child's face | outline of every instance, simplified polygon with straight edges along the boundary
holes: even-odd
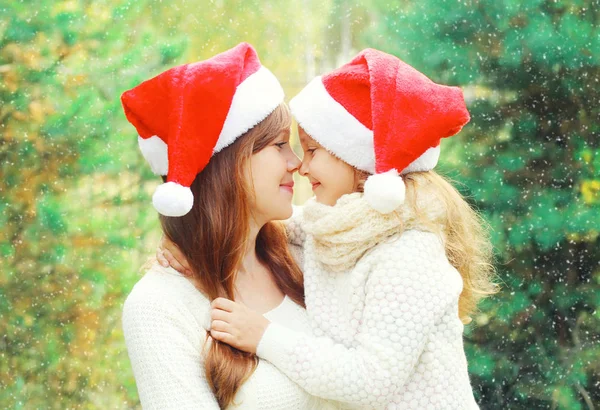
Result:
[[[310,180],[317,201],[326,205],[333,206],[342,195],[351,193],[356,190],[357,182],[356,173],[354,168],[331,154],[317,142],[313,139],[299,126],[298,131],[301,145],[303,149],[303,158],[299,173]]]

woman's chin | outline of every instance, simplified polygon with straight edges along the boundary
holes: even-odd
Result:
[[[273,220],[285,220],[291,218],[293,211],[292,205],[291,202],[285,206],[280,206],[282,207],[278,208],[276,212],[273,213],[277,215]]]

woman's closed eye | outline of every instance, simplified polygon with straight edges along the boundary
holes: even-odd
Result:
[[[276,143],[275,144],[279,149],[283,148],[286,144],[288,144],[287,140],[282,142]]]

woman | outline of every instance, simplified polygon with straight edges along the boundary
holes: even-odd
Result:
[[[203,62],[176,67],[124,93],[122,100],[127,118],[137,128],[141,150],[154,172],[162,176],[165,183],[158,187],[153,197],[154,207],[158,210],[164,235],[178,247],[187,261],[191,275],[183,276],[173,269],[153,263],[128,296],[123,309],[123,330],[143,408],[193,408],[288,409],[321,408],[325,405],[316,401],[267,362],[211,339],[204,329],[209,318],[210,302],[220,296],[239,301],[273,321],[284,323],[301,332],[308,331],[303,299],[302,274],[287,249],[285,232],[276,220],[289,218],[292,213],[293,174],[301,163],[289,147],[290,114],[283,100],[283,92],[275,77],[261,65],[253,48],[244,43]]]

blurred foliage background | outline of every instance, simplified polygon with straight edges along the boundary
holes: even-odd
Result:
[[[255,45],[264,64],[278,76],[290,98],[311,78],[344,62],[363,47],[374,47],[397,55],[438,82],[463,86],[473,120],[458,136],[444,142],[440,171],[451,177],[490,223],[503,291],[483,304],[481,313],[467,329],[465,341],[474,391],[482,409],[597,409],[600,402],[600,124],[600,2],[596,0],[365,1],[327,0],[254,1],[46,0],[0,0],[0,290],[0,402],[3,408],[135,408],[140,406],[120,327],[121,303],[140,276],[139,268],[154,252],[160,236],[158,220],[149,200],[158,182],[138,152],[135,130],[126,122],[119,102],[120,93],[172,66],[207,58],[244,40]],[[305,183],[294,200],[301,204],[311,192]]]

